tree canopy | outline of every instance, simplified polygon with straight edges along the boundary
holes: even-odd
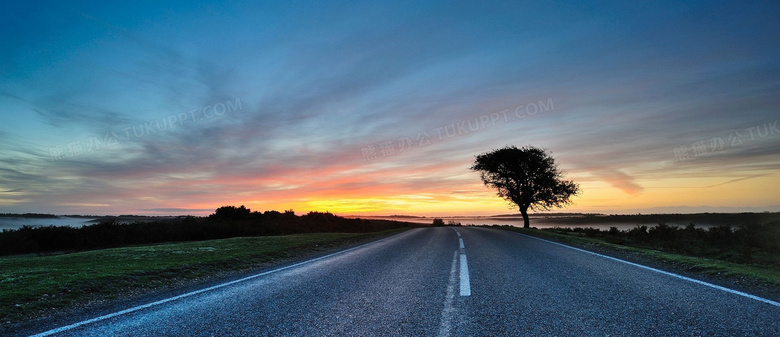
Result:
[[[570,198],[579,192],[579,186],[572,181],[562,179],[563,175],[555,163],[554,158],[544,150],[531,146],[519,148],[512,146],[507,147],[478,155],[471,170],[480,172],[484,185],[497,189],[497,194],[518,207],[524,219],[524,227],[529,228],[528,209],[535,210],[548,210],[555,207],[562,207],[571,203]]]

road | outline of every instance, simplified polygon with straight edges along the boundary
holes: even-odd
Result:
[[[226,284],[97,318],[75,318],[70,326],[41,328],[50,330],[41,335],[74,336],[401,336],[674,336],[780,336],[780,303],[747,297],[721,289],[512,232],[483,228],[438,227],[416,229],[345,251],[262,273]]]

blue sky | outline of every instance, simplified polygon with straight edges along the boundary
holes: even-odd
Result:
[[[224,204],[244,204],[253,209],[327,210],[347,214],[506,214],[508,206],[480,183],[478,175],[468,169],[476,154],[511,144],[548,148],[568,177],[580,183],[583,191],[568,210],[615,213],[641,211],[780,211],[780,113],[780,6],[772,2],[594,2],[584,3],[512,2],[228,2],[35,2],[7,5],[0,18],[0,211],[107,214],[205,214]]]

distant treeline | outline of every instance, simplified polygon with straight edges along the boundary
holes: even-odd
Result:
[[[601,223],[624,223],[647,224],[668,223],[707,225],[731,225],[735,226],[747,223],[763,223],[776,221],[780,221],[780,213],[774,212],[764,212],[762,213],[706,213],[684,214],[631,214],[621,215],[615,214],[611,215],[587,214],[580,216],[564,217],[556,218],[555,222],[575,225],[579,225]]]
[[[600,238],[612,243],[652,248],[687,255],[708,257],[743,263],[777,264],[780,253],[780,222],[744,224],[739,226],[723,225],[706,229],[690,224],[684,227],[670,226],[663,223],[651,227],[638,225],[632,229],[620,231],[615,226],[606,231],[593,228],[562,228],[544,229],[557,232],[578,233],[587,237]]]
[[[263,236],[321,232],[371,232],[403,227],[409,224],[395,221],[349,219],[326,213],[313,212],[300,216],[295,215],[293,211],[277,212],[278,211],[254,212],[245,207],[226,206],[218,208],[210,217],[187,217],[169,220],[134,223],[103,222],[80,227],[54,226],[37,227],[27,226],[13,230],[3,230],[0,234],[0,255],[39,253],[63,251],[78,251],[141,244],[206,240],[248,236]]]
[[[58,218],[58,216],[51,214],[28,213],[21,214],[9,213],[0,213],[0,217],[10,217],[31,218]]]

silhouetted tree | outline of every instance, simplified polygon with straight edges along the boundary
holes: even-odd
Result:
[[[218,209],[209,217],[219,219],[244,219],[248,218],[251,214],[251,210],[247,208],[243,205],[239,207],[233,206],[223,206]]]
[[[525,228],[531,227],[527,209],[538,210],[547,210],[554,207],[561,207],[571,202],[570,197],[579,193],[579,186],[572,181],[564,180],[553,159],[545,150],[533,147],[518,148],[514,146],[507,147],[478,155],[471,170],[481,172],[481,177],[485,185],[497,189],[498,195],[517,206],[522,214]]]

